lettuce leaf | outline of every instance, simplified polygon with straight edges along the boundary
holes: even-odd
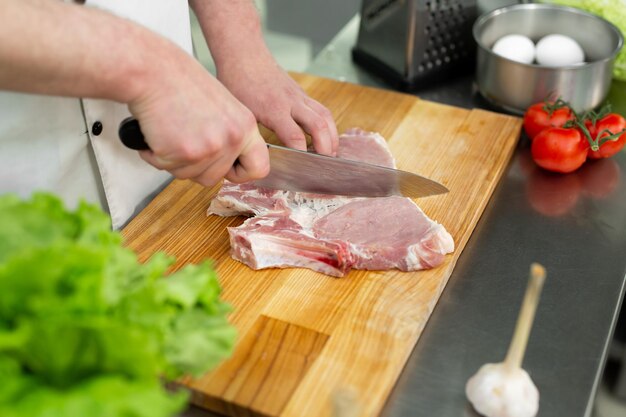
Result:
[[[168,380],[187,374],[200,375],[231,354],[237,332],[226,321],[230,307],[220,300],[220,286],[210,262],[187,266],[163,278],[174,259],[159,252],[144,264],[139,263],[134,252],[122,246],[121,234],[111,231],[108,217],[96,207],[83,203],[73,212],[66,210],[59,199],[49,194],[35,194],[28,202],[11,195],[0,196],[0,382],[0,415],[27,417],[68,416],[170,416],[185,406],[185,393],[170,394],[163,388],[160,378]]]

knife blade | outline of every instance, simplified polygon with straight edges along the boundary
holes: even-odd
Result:
[[[275,145],[267,144],[270,156],[270,174],[262,179],[251,182],[260,187],[301,192],[350,196],[380,197],[398,195],[414,198],[429,196],[448,192],[447,188],[437,182],[413,173],[363,162],[327,156],[293,149]]]
[[[447,193],[448,189],[437,182],[413,173],[367,163],[302,151],[267,143],[270,159],[270,174],[264,178],[251,182],[256,186],[273,189],[320,194],[326,194],[348,196],[379,197],[398,195],[415,198]],[[131,149],[138,150],[149,149],[137,120],[131,117],[121,121],[118,133],[123,144]]]

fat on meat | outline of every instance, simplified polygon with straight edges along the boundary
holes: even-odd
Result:
[[[249,184],[236,184],[226,181],[217,195],[212,201],[207,214],[225,216],[251,216],[241,226],[228,228],[232,257],[253,269],[303,267],[340,278],[353,269],[380,270],[398,269],[405,272],[436,267],[442,263],[446,254],[454,251],[454,241],[443,226],[429,218],[411,199],[397,196],[372,198],[320,195],[262,188]],[[339,136],[338,157],[367,162],[395,168],[395,161],[383,137],[377,133],[354,128]]]

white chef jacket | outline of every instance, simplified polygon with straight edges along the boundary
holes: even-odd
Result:
[[[167,172],[158,170],[142,160],[137,152],[126,148],[121,143],[117,133],[120,122],[129,115],[128,106],[104,100],[66,98],[6,92],[0,91],[0,193],[13,192],[25,197],[38,190],[50,191],[60,196],[71,209],[81,199],[99,205],[111,215],[113,228],[119,229],[150,200],[172,178]],[[86,0],[86,7],[98,7],[141,24],[168,38],[190,53],[192,49],[188,5],[187,0]],[[101,131],[93,126],[100,122]]]

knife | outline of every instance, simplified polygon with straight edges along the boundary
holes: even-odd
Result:
[[[379,197],[398,195],[415,198],[445,193],[449,191],[446,187],[430,179],[409,172],[362,162],[312,153],[275,145],[267,144],[270,158],[270,172],[267,177],[250,182],[258,187],[310,193],[350,196]],[[129,117],[121,122],[118,133],[122,143],[130,149],[145,150],[149,149],[136,119]]]

